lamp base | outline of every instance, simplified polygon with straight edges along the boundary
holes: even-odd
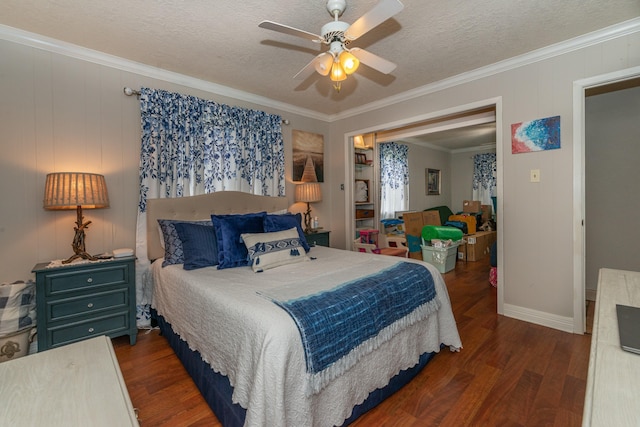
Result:
[[[76,226],[74,227],[75,233],[74,239],[72,243],[72,246],[74,253],[71,257],[61,262],[64,264],[67,264],[79,258],[94,261],[99,259],[87,253],[85,247],[85,229],[87,229],[89,224],[91,224],[91,220],[83,223],[82,207],[77,205],[77,217]]]
[[[304,213],[304,226],[305,224],[304,232],[307,233],[311,233],[313,230],[311,226],[311,211],[309,202],[307,202],[307,209]]]

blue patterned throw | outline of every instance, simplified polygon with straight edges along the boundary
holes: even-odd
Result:
[[[299,329],[305,353],[307,373],[310,378],[308,394],[317,393],[330,381],[354,365],[359,359],[390,339],[397,332],[425,318],[439,308],[433,279],[428,269],[420,264],[402,262],[375,273],[343,284],[324,292],[285,301],[270,297],[278,305],[288,312]]]

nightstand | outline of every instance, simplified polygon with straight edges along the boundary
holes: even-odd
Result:
[[[37,323],[38,352],[101,335],[112,337],[129,335],[131,345],[135,345],[137,332],[135,297],[135,257],[124,257],[106,261],[65,265],[58,267],[47,267],[48,263],[37,264],[32,270],[36,275]]]
[[[330,242],[329,237],[330,231],[317,230],[309,233],[304,233],[305,237],[307,241],[310,246],[321,246],[330,247]]]

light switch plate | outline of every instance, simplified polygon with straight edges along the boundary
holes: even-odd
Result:
[[[540,170],[538,169],[532,169],[530,172],[530,182],[540,182]]]

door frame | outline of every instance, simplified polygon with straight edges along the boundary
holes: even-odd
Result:
[[[585,93],[587,89],[610,84],[640,77],[640,66],[639,66],[574,81],[573,86],[573,210],[573,254],[574,299],[573,332],[579,334],[584,334],[586,323],[585,301],[586,297],[586,273],[585,269],[586,249],[585,233],[586,227],[584,222],[585,216]]]
[[[353,136],[374,133],[378,131],[388,131],[427,121],[488,107],[494,107],[496,118],[496,156],[497,178],[497,212],[504,212],[503,205],[503,126],[502,95],[474,102],[403,119],[387,123],[382,123],[366,128],[357,130],[344,134],[345,166],[345,179],[347,183],[353,182],[355,172],[353,164]],[[506,284],[504,280],[503,233],[502,234],[504,220],[503,215],[497,215],[497,267],[498,271],[497,300],[497,314],[504,314],[504,288]],[[354,213],[352,184],[347,184],[345,190],[345,241],[349,249],[354,233],[352,220]]]

